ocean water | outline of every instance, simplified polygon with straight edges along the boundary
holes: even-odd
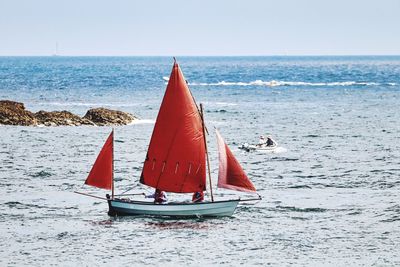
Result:
[[[22,127],[0,126],[0,266],[97,266],[103,264],[113,264],[117,266],[238,266],[400,266],[400,57],[181,57],[178,61],[198,103],[204,103],[208,128],[217,127],[263,197],[262,201],[240,205],[233,216],[228,218],[178,220],[140,217],[108,217],[106,202],[74,194],[75,189],[103,196],[107,191],[82,186],[99,151],[110,131],[111,127]],[[0,98],[24,102],[29,110],[68,110],[83,116],[89,108],[101,106],[131,112],[140,117],[139,123],[115,128],[115,184],[117,193],[130,189],[134,192],[152,192],[138,182],[153,126],[173,62],[170,57],[0,57]],[[246,152],[236,149],[240,144],[257,142],[259,134],[271,134],[282,149],[276,153]],[[215,136],[211,132],[208,138],[213,180],[216,184],[218,167]],[[215,198],[238,197],[237,193],[217,189]]]

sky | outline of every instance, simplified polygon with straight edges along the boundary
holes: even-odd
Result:
[[[54,54],[58,42],[58,55],[75,56],[217,56],[262,55],[400,55],[400,0],[197,0],[14,0],[0,0],[0,56],[44,56]]]

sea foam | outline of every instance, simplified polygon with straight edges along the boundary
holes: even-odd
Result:
[[[189,85],[194,86],[265,86],[269,87],[286,86],[382,86],[396,86],[396,83],[389,83],[367,82],[346,81],[336,82],[313,82],[291,81],[280,81],[272,80],[270,81],[257,80],[249,82],[230,82],[224,81],[213,83],[199,83],[197,82],[189,83]]]
[[[269,87],[288,86],[314,86],[318,87],[323,86],[396,86],[398,83],[391,82],[387,82],[383,83],[375,82],[340,81],[334,82],[314,82],[292,81],[284,81],[270,80],[272,81],[254,80],[256,81],[244,82],[243,81],[235,82],[223,81],[210,83],[198,82],[189,82],[188,84],[192,86],[265,86]],[[164,76],[163,79],[167,83],[169,80],[169,78]]]

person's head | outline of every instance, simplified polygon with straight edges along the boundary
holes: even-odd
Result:
[[[159,193],[162,191],[160,189],[155,189],[157,190],[154,192]]]
[[[260,139],[264,139],[264,136],[262,135],[260,135]]]

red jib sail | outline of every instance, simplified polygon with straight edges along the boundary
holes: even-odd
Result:
[[[234,156],[229,148],[226,144],[218,131],[216,129],[216,134],[217,138],[219,155],[219,168],[218,183],[218,187],[223,188],[240,191],[249,192],[256,192],[256,189],[243,170],[239,163]]]
[[[185,193],[201,191],[205,191],[205,148],[201,118],[196,105],[182,73],[177,63],[175,61],[162,103],[156,121],[141,175],[140,182],[149,186],[168,192]]]
[[[106,141],[95,162],[85,182],[85,184],[100,188],[107,189],[112,189],[113,170],[113,130]]]

